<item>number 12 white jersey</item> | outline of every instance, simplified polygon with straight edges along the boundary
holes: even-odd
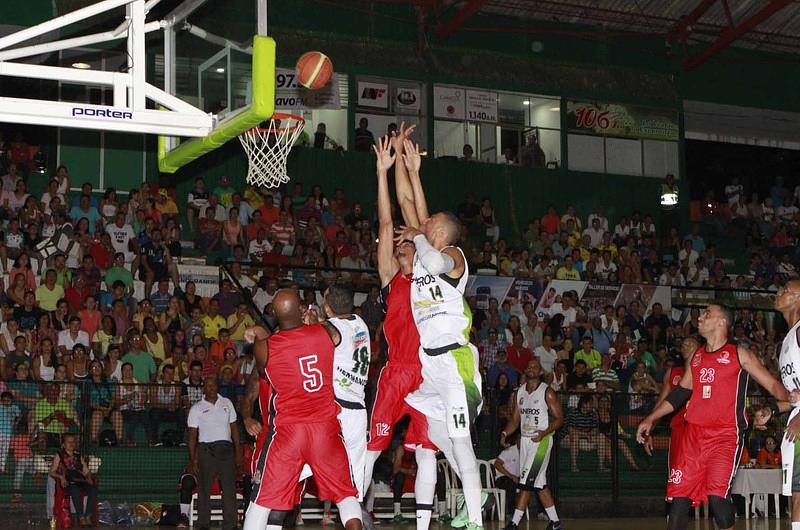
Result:
[[[365,405],[365,387],[367,382],[370,360],[370,347],[371,343],[369,330],[362,318],[357,315],[351,315],[347,317],[334,317],[329,319],[330,323],[337,328],[341,336],[341,342],[335,347],[333,369],[333,384],[336,398]]]

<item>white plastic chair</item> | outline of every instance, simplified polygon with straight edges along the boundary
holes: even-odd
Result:
[[[445,502],[451,517],[455,517],[458,513],[457,500],[458,495],[463,494],[459,477],[446,459],[439,459],[437,463],[438,468],[445,478],[446,496]]]
[[[505,490],[496,487],[495,483],[494,468],[495,458],[488,461],[478,460],[479,470],[482,477],[482,488],[494,497],[494,505],[492,509],[492,517],[496,512],[500,523],[505,521],[506,506]]]

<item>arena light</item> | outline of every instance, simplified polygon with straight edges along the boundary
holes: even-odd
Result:
[[[677,193],[665,193],[661,195],[661,206],[673,206],[678,204],[678,197]]]
[[[551,107],[549,110],[551,111],[558,112],[560,111],[560,107]]]
[[[528,106],[530,105],[530,101],[528,100],[524,100],[523,103],[523,105]]]
[[[223,73],[225,72],[225,68],[219,67],[221,68],[216,68],[216,72],[219,73]]]
[[[91,65],[87,63],[83,62],[76,62],[71,65],[74,68],[83,70],[90,69],[91,69]]]

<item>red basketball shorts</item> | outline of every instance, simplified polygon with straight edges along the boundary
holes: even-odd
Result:
[[[337,503],[346,498],[358,496],[350,471],[349,463],[338,420],[320,423],[282,425],[269,435],[257,460],[257,470],[254,480],[255,484],[251,500],[261,506],[276,510],[290,510],[299,502],[303,484],[298,483],[304,464],[308,464],[315,478],[319,498]]]
[[[671,426],[671,431],[669,445],[668,460],[669,470],[676,469],[678,464],[681,460],[681,441],[683,437],[686,424],[682,417],[679,421],[674,421]]]
[[[406,404],[405,397],[418,388],[422,380],[420,367],[395,366],[389,363],[382,370],[378,379],[376,395],[371,415],[370,422],[369,440],[367,448],[372,451],[382,451],[387,449],[390,445],[394,425],[406,414],[410,415],[411,419],[404,443],[409,446],[419,445],[434,450],[438,450],[428,438],[427,422],[424,415]]]
[[[706,427],[687,423],[680,438],[680,448],[676,463],[671,469],[667,487],[667,498],[689,498],[695,506],[707,501],[709,496],[727,497],[733,477],[737,468],[743,446],[743,438],[736,427]]]

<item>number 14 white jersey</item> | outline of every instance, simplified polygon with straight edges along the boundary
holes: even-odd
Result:
[[[362,318],[357,315],[351,315],[347,317],[334,317],[329,319],[330,323],[337,328],[341,336],[341,342],[335,347],[333,369],[333,384],[336,398],[365,405],[365,391],[370,361],[370,347],[371,343],[369,330]]]

